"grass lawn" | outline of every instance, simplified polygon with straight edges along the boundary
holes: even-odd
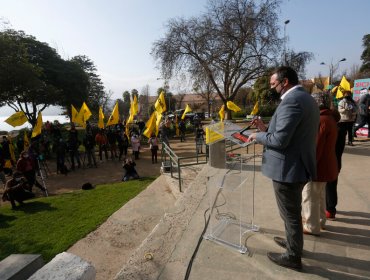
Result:
[[[57,254],[67,250],[72,245],[102,224],[107,218],[147,187],[155,178],[153,176],[136,180],[120,183],[101,185],[91,190],[81,190],[56,196],[34,199],[26,201],[24,205],[19,207],[15,210],[11,210],[10,205],[0,207],[0,261],[11,254],[42,254],[44,261],[48,262]]]

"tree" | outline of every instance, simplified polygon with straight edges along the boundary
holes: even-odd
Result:
[[[83,55],[72,57],[71,61],[76,63],[83,69],[86,74],[88,78],[88,104],[91,111],[96,113],[93,115],[98,115],[99,107],[106,104],[108,94],[105,92],[103,83],[97,73],[97,69],[93,62],[88,57]],[[80,103],[81,103],[86,100],[84,100]]]
[[[292,67],[297,73],[300,79],[305,79],[305,68],[308,62],[309,62],[313,59],[314,55],[312,53],[308,52],[299,52],[297,53],[292,50],[290,50],[290,51],[286,53],[286,65]]]
[[[211,81],[204,75],[202,75],[202,71],[195,81],[193,85],[193,87],[194,91],[204,99],[207,105],[208,110],[208,114],[211,115],[212,111],[211,110],[211,106],[214,102],[217,94],[214,90]]]
[[[7,105],[17,111],[24,111],[31,125],[34,126],[37,119],[38,112],[41,112],[50,105],[64,105],[66,99],[77,94],[82,98],[86,93],[84,86],[84,75],[83,71],[74,65],[67,62],[62,59],[53,48],[49,47],[46,43],[39,42],[32,36],[26,35],[23,31],[6,30],[0,33],[0,106]]]
[[[282,40],[278,37],[277,14],[280,0],[266,0],[260,1],[248,0],[211,0],[206,13],[200,17],[187,19],[182,18],[169,20],[165,38],[155,41],[151,53],[159,65],[163,76],[167,79],[179,73],[184,69],[190,73],[196,73],[199,68],[203,71],[222,100],[225,105],[228,100],[233,100],[236,94],[242,86],[264,74],[266,68],[275,63],[281,48]]]
[[[364,76],[369,76],[370,74],[370,34],[367,34],[362,38],[364,50],[361,56],[361,59],[363,62],[361,66],[360,71]]]
[[[129,112],[131,103],[130,96],[130,92],[128,91],[124,91],[122,95],[123,99],[123,101],[120,105],[119,103],[119,108],[120,114],[124,116],[125,120],[129,115]]]
[[[149,85],[145,85],[142,89],[138,100],[141,107],[140,112],[141,116],[145,119],[149,119],[150,114],[149,101]]]

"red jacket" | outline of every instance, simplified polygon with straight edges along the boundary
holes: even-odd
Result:
[[[336,156],[335,149],[337,137],[337,125],[334,116],[334,112],[328,109],[321,109],[320,112],[320,116],[319,131],[317,137],[316,157],[317,159],[317,177],[314,181],[321,182],[325,182],[334,181],[338,176],[338,169]]]

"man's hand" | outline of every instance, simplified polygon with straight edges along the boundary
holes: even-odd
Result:
[[[267,127],[264,123],[260,117],[256,118],[254,118],[251,123],[251,124],[257,128],[261,131],[263,132],[267,131]]]
[[[248,138],[248,142],[252,142],[252,141],[256,140],[256,134],[258,133],[253,133],[251,134],[250,134]]]

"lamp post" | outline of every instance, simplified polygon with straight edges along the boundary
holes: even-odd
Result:
[[[289,24],[290,20],[286,20],[284,23],[284,64],[287,65],[288,65],[287,60],[286,47],[287,43],[286,28],[287,24]]]
[[[338,69],[340,61],[341,62],[347,61],[346,60],[346,58],[343,58],[337,62],[334,65],[332,61],[330,64],[324,63],[326,62],[321,62],[320,65],[325,65],[329,67],[329,84],[333,83],[332,82],[333,77],[335,73]]]

